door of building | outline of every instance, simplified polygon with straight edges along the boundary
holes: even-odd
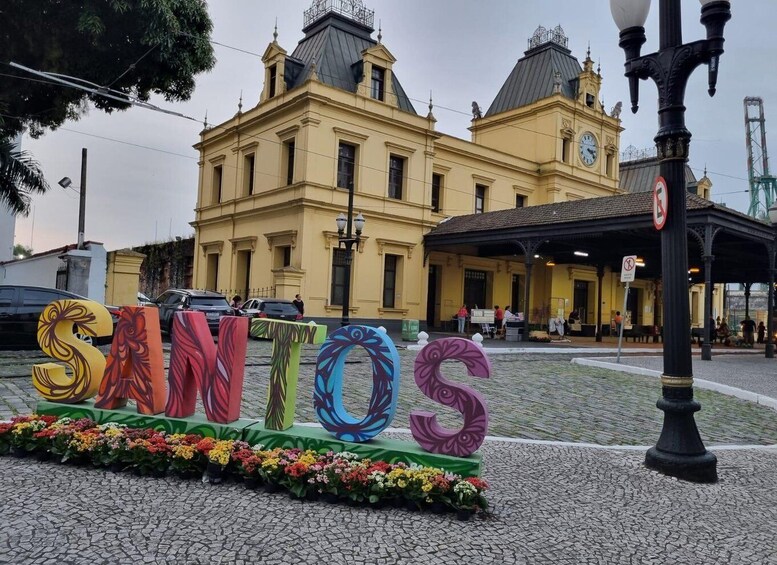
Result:
[[[589,301],[589,281],[575,280],[574,283],[573,310],[577,312],[579,321],[580,319],[582,323],[588,323],[587,313]]]
[[[487,272],[466,269],[464,275],[464,302],[470,309],[474,307],[483,308],[488,308],[491,306],[486,304],[487,294]]]
[[[631,313],[631,325],[641,325],[640,304],[640,293],[641,289],[635,288],[630,288],[627,301],[627,306],[626,310]]]
[[[525,287],[522,275],[514,274],[512,276],[512,284],[510,308],[512,313],[516,314],[520,312],[525,312],[524,305],[524,297]]]
[[[427,300],[426,317],[427,327],[430,328],[437,326],[439,307],[439,295],[438,288],[441,281],[439,275],[440,267],[437,265],[429,264],[428,281]]]

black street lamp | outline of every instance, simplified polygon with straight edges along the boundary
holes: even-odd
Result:
[[[664,424],[658,443],[647,452],[645,462],[647,466],[669,475],[696,482],[715,482],[717,478],[717,457],[705,449],[692,415],[701,408],[693,398],[693,386],[691,345],[689,337],[690,317],[687,277],[688,271],[685,166],[688,156],[691,135],[685,126],[684,95],[688,79],[696,67],[702,64],[708,64],[709,93],[714,96],[717,79],[719,57],[723,52],[723,31],[725,24],[731,17],[730,2],[725,0],[701,0],[701,22],[707,29],[707,39],[682,44],[681,0],[659,0],[660,48],[658,52],[640,56],[641,47],[646,41],[644,25],[650,8],[651,0],[610,0],[612,15],[620,30],[620,45],[626,53],[625,74],[629,80],[632,111],[636,113],[638,106],[638,80],[653,79],[658,87],[659,129],[655,139],[661,175],[666,181],[669,197],[666,223],[661,236],[664,298],[664,371],[662,377],[662,397],[656,404],[664,413]]]
[[[768,257],[769,279],[768,295],[767,318],[767,339],[765,349],[765,358],[774,358],[774,351],[775,347],[774,340],[774,332],[775,330],[773,321],[774,317],[774,295],[775,273],[775,254],[777,251],[777,201],[768,209],[768,216],[775,234],[775,238],[768,247]]]
[[[352,254],[353,245],[359,243],[365,220],[360,212],[354,219],[353,217],[353,190],[349,190],[348,213],[347,217],[341,212],[336,220],[338,231],[338,238],[339,246],[345,246],[345,267],[341,326],[346,326],[350,324],[349,316]],[[352,231],[352,225],[355,230],[355,235]]]

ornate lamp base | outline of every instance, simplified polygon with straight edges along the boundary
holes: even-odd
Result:
[[[658,400],[657,407],[665,412],[662,432],[656,446],[648,450],[645,459],[645,465],[664,474],[688,481],[702,483],[717,483],[717,457],[705,449],[694,420],[694,413],[701,409],[700,404],[693,400],[693,387],[677,387],[663,386],[663,398]]]

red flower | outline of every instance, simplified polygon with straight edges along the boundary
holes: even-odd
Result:
[[[469,477],[464,480],[473,485],[476,489],[480,490],[484,490],[489,488],[487,482],[477,477]]]

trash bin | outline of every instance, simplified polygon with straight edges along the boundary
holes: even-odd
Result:
[[[506,322],[505,327],[505,341],[509,341],[514,342],[522,341],[523,327],[523,322]]]
[[[417,341],[417,336],[419,332],[419,320],[413,320],[403,319],[402,322],[402,341]]]

